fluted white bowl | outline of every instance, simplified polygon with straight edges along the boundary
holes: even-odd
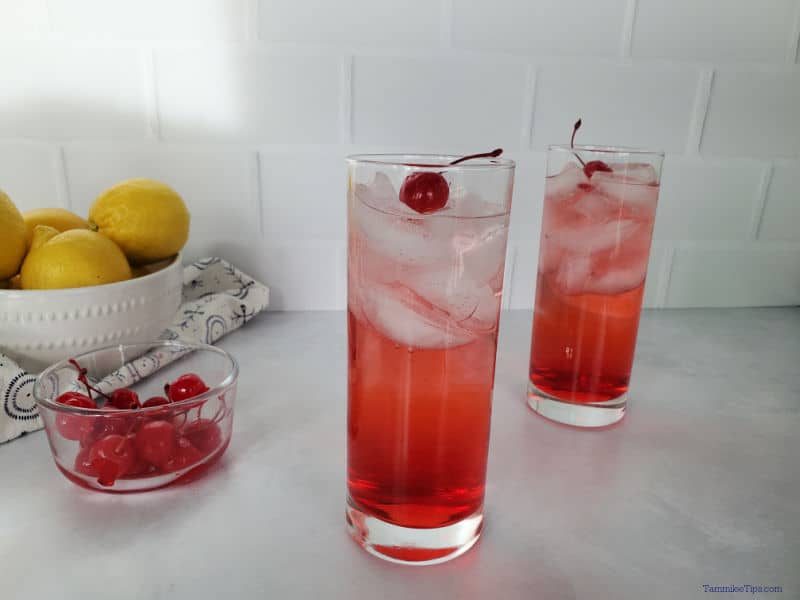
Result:
[[[183,278],[181,259],[179,254],[169,265],[154,273],[117,283],[79,288],[50,290],[0,290],[0,350],[30,372],[37,372],[55,362],[111,344],[127,344],[155,339],[172,321],[181,302]]]

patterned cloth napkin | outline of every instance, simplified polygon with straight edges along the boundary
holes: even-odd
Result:
[[[268,306],[269,289],[220,258],[212,257],[199,260],[184,268],[183,302],[171,326],[162,333],[161,339],[212,344],[226,334],[237,329]],[[12,440],[28,432],[35,431],[43,427],[36,408],[32,392],[36,375],[25,372],[13,361],[0,352],[0,399],[3,409],[0,413],[0,443]],[[137,359],[118,372],[117,379],[124,385],[128,385],[146,376],[175,359],[178,355],[162,352],[150,353]]]

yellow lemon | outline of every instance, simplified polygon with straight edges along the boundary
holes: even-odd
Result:
[[[0,280],[0,289],[17,290],[21,289],[20,277],[19,273],[10,279],[6,280]]]
[[[48,241],[60,233],[56,228],[45,225],[37,225],[33,228],[29,246],[30,250],[34,250],[43,245]]]
[[[38,225],[45,225],[53,228],[60,232],[75,229],[90,229],[89,222],[74,213],[62,208],[43,208],[26,211],[22,214],[27,230],[27,241],[29,248],[34,228]]]
[[[10,198],[0,189],[0,280],[10,279],[18,272],[26,251],[25,226],[22,216]]]
[[[81,287],[111,283],[131,279],[131,269],[122,251],[106,236],[90,230],[76,229],[57,234],[42,245],[30,251],[23,264],[21,272],[21,284],[23,289],[53,289]]]
[[[180,251],[188,239],[190,216],[185,204],[179,195],[164,183],[147,179],[131,179],[117,184],[100,194],[90,209],[89,218],[92,227],[107,236],[117,244],[133,264],[149,263],[170,257]]]

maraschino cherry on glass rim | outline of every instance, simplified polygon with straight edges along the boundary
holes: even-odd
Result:
[[[407,176],[400,189],[399,196],[400,201],[416,212],[422,214],[429,214],[440,210],[446,206],[449,198],[449,185],[441,173],[432,171],[418,171]],[[445,167],[457,165],[465,161],[480,158],[496,158],[502,154],[502,148],[498,148],[488,152],[465,156],[455,160],[446,165],[428,165]]]
[[[574,155],[582,165],[584,173],[587,178],[591,179],[593,173],[598,171],[603,172],[613,172],[613,169],[609,165],[602,161],[594,160],[587,163],[575,152],[574,143],[575,136],[582,124],[582,120],[580,117],[574,124],[570,142],[570,146],[573,150]]]

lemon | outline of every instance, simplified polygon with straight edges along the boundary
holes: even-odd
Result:
[[[20,277],[19,273],[10,279],[6,280],[0,280],[0,289],[17,290],[21,289]]]
[[[37,225],[33,228],[29,246],[30,250],[34,250],[43,245],[48,241],[60,233],[59,230],[53,227],[45,225]]]
[[[45,225],[53,228],[60,232],[66,231],[72,229],[89,229],[89,224],[86,220],[75,214],[63,208],[43,208],[26,211],[22,214],[27,230],[27,242],[29,248],[30,245],[34,227],[38,225]]]
[[[121,182],[100,194],[89,211],[90,226],[114,241],[123,251],[133,265],[153,262],[170,257],[180,251],[188,239],[190,216],[185,204],[179,195],[166,184],[154,180],[139,178]]]
[[[25,224],[19,211],[4,192],[0,189],[0,280],[9,279],[17,273],[26,251],[25,232]]]
[[[17,290],[22,290],[21,283],[21,277],[18,273],[8,281],[9,286],[8,289]]]
[[[90,230],[76,229],[57,234],[40,246],[30,251],[23,264],[21,272],[21,284],[23,289],[52,289],[82,287],[116,282],[131,278],[131,269],[124,255],[118,246],[104,235]]]

